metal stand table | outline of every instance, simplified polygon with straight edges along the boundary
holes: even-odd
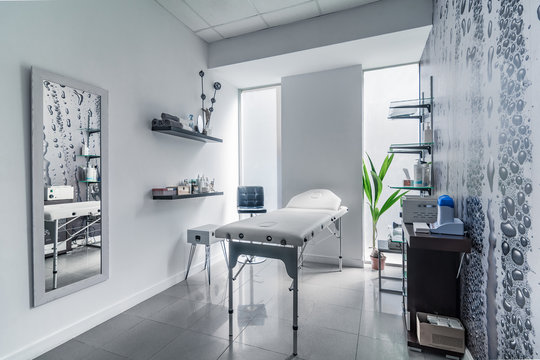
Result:
[[[379,292],[391,293],[394,294],[403,295],[403,290],[397,290],[385,288],[382,287],[382,279],[401,281],[403,281],[404,275],[404,269],[402,264],[402,276],[394,276],[382,275],[381,270],[381,258],[379,255],[378,260],[378,272]],[[379,253],[392,253],[399,254],[403,255],[403,245],[401,242],[402,248],[401,250],[388,249],[388,242],[378,241],[378,249]],[[386,247],[382,246],[383,243]]]

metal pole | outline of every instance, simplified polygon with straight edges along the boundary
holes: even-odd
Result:
[[[210,246],[208,245],[206,245],[206,252],[207,264],[208,280],[209,286],[211,282],[211,267],[210,269],[211,263],[210,261],[211,257]]]
[[[296,356],[298,352],[297,350],[298,346],[297,340],[298,324],[298,271],[296,271],[296,273],[293,279],[293,356]]]
[[[232,338],[233,336],[233,273],[234,261],[232,252],[233,246],[232,240],[229,236],[227,239],[229,243],[229,251],[228,274],[229,297],[229,307],[228,311],[229,315],[229,337]]]
[[[339,234],[339,270],[341,273],[342,269],[342,221],[341,216],[338,220]]]
[[[193,257],[196,244],[192,244],[190,250],[189,258],[188,263],[187,272],[186,270],[185,281],[188,277],[188,276],[192,262]]]
[[[53,241],[53,289],[56,289],[58,285],[57,271],[58,261],[58,220],[54,220],[54,224],[55,230],[53,236],[54,236]]]

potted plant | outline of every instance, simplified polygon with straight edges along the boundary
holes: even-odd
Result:
[[[380,217],[383,214],[405,195],[409,191],[401,192],[401,190],[397,190],[389,196],[380,208],[377,206],[381,200],[380,197],[383,191],[383,180],[393,160],[394,154],[386,156],[378,173],[376,171],[372,161],[368,154],[366,152],[366,156],[369,162],[370,170],[369,172],[364,159],[363,164],[363,188],[371,214],[373,234],[372,235],[372,251],[370,256],[372,263],[372,269],[378,270],[378,259],[381,255],[381,270],[384,269],[385,258],[384,254],[379,252],[376,246],[377,232],[377,224]]]

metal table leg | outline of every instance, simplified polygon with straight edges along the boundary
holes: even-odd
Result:
[[[294,282],[293,289],[293,327],[292,325],[293,331],[293,355],[296,356],[298,352],[297,334],[298,330],[298,276],[293,277],[293,284]]]
[[[342,269],[342,220],[340,216],[336,224],[338,226],[339,240],[339,270],[341,273]]]
[[[188,262],[188,265],[185,277],[185,281],[188,277],[188,276],[192,262],[192,261],[194,254],[196,245],[194,244],[192,244],[190,250]]]
[[[224,258],[227,266],[228,268],[228,256],[226,250],[225,241],[223,240],[221,240],[220,243],[223,252]]]
[[[242,242],[235,242],[228,238],[229,244],[229,264],[228,268],[229,272],[229,335],[232,339],[233,333],[233,293],[232,289],[233,279],[233,268],[240,254],[252,256],[262,256],[268,258],[280,259],[285,265],[287,273],[293,280],[293,355],[296,356],[298,352],[297,345],[298,315],[298,263],[299,259],[298,255],[298,247],[286,246],[270,246],[262,244]]]
[[[228,311],[229,315],[229,336],[232,341],[233,333],[233,269],[235,262],[236,264],[236,260],[232,251],[232,242],[230,238],[228,238],[229,244],[229,251],[228,272],[228,276],[229,298],[229,307]]]
[[[57,277],[58,270],[57,272],[58,264],[58,220],[54,220],[54,232],[52,233],[51,234],[53,238],[53,289],[57,289],[58,285],[58,275]]]
[[[206,264],[208,276],[208,282],[210,286],[211,280],[211,267],[210,263],[211,257],[210,246],[206,244],[205,248]]]
[[[379,291],[381,291],[382,280],[381,279],[381,254],[379,251],[378,256],[378,277],[379,287]]]

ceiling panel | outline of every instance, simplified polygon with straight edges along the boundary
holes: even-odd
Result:
[[[314,0],[251,0],[252,3],[260,13],[270,12],[286,8],[297,5],[303,3],[310,2],[314,2]]]
[[[207,22],[212,26],[214,26],[227,23],[257,15],[257,12],[249,0],[184,0],[188,5]]]
[[[209,43],[223,39],[223,37],[212,28],[208,28],[197,32],[195,34],[200,37],[204,40]]]
[[[270,27],[277,26],[294,22],[306,19],[315,17],[319,15],[319,11],[316,2],[308,2],[299,5],[269,13],[262,15],[264,19]]]
[[[340,11],[367,4],[372,2],[379,1],[377,0],[317,0],[323,14],[328,14],[328,13]]]
[[[263,29],[287,24],[315,17],[333,12],[349,9],[379,0],[155,0],[179,20],[207,42],[211,42],[245,34]]]
[[[209,27],[209,25],[188,6],[184,1],[180,0],[155,0],[160,4],[179,20],[193,31],[197,31]]]
[[[255,16],[253,17],[226,24],[214,27],[214,29],[224,37],[227,38],[237,36],[243,34],[257,31],[268,27],[260,16]]]

